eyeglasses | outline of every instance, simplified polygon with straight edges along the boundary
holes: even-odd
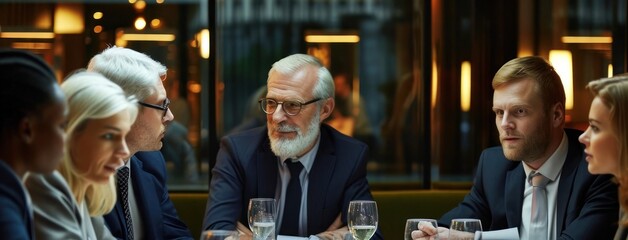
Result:
[[[258,101],[263,112],[267,114],[272,114],[276,111],[277,107],[281,104],[283,110],[287,115],[294,116],[300,113],[301,109],[306,105],[319,101],[322,98],[316,98],[310,101],[303,103],[296,101],[286,101],[280,102],[274,99],[268,98],[263,98]]]
[[[163,103],[162,105],[148,104],[150,103],[140,102],[142,101],[138,102],[138,103],[143,106],[155,109],[162,110],[163,112],[162,118],[166,118],[165,117],[167,114],[169,108],[170,100],[167,98],[166,98]]]

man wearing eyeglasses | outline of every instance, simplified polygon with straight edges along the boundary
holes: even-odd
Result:
[[[105,218],[107,226],[113,235],[119,239],[193,239],[186,225],[179,219],[173,204],[169,198],[166,182],[166,170],[164,158],[158,150],[162,148],[166,125],[175,118],[168,107],[170,102],[162,82],[165,79],[167,68],[144,54],[127,48],[111,47],[91,59],[88,66],[88,70],[100,73],[122,87],[128,95],[135,95],[141,107],[136,120],[126,138],[131,158],[126,160],[126,164],[118,170],[117,178],[118,200],[115,207]]]
[[[251,198],[275,198],[277,205],[277,210],[275,223],[276,234],[307,237],[314,235],[323,239],[342,239],[348,233],[346,213],[350,200],[372,200],[366,176],[366,165],[367,145],[344,135],[325,124],[321,124],[331,113],[334,107],[334,83],[328,70],[314,57],[303,54],[294,54],[275,62],[269,72],[267,83],[268,91],[266,97],[259,100],[261,110],[267,114],[267,126],[230,135],[222,139],[215,166],[212,171],[212,176],[206,213],[203,225],[204,229],[218,229],[237,230],[247,235],[251,235],[248,219],[248,203]],[[372,239],[382,239],[379,229]]]

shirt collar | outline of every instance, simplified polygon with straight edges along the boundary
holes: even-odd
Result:
[[[543,165],[536,171],[539,172],[544,176],[550,179],[552,182],[555,181],[560,173],[568,152],[568,140],[566,134],[563,132],[562,140],[559,146]],[[533,169],[528,166],[524,161],[522,163],[527,177]]]

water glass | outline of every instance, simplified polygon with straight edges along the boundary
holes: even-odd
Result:
[[[225,230],[207,230],[202,232],[200,239],[203,240],[239,240],[239,234],[237,231]]]
[[[269,198],[253,198],[249,200],[248,213],[248,220],[249,226],[253,234],[253,238],[256,240],[264,240],[268,238],[271,234],[275,232],[276,212],[276,203],[275,199]]]
[[[451,223],[449,234],[449,240],[473,240],[475,236],[476,231],[482,231],[481,221],[478,219],[453,219]]]
[[[420,225],[418,224],[424,225],[422,224],[434,226],[432,227],[436,228],[436,232],[437,231],[438,225],[436,220],[434,219],[428,219],[415,218],[411,219],[407,219],[404,232],[404,239],[407,240],[412,240],[411,233],[414,231],[419,230],[418,226]],[[431,239],[439,240],[438,239],[438,232],[437,234],[430,238]]]
[[[378,222],[378,217],[377,206],[375,201],[360,200],[356,201],[351,201],[349,204],[347,219],[348,219],[348,227],[354,239],[359,240],[367,240],[371,238],[374,234],[377,228]]]

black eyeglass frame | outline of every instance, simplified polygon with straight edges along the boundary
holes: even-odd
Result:
[[[162,118],[164,118],[167,114],[169,108],[170,100],[167,98],[166,98],[163,103],[162,105],[158,105],[147,103],[140,101],[138,101],[139,104],[145,107],[147,107],[155,109],[164,111]]]
[[[311,100],[304,103],[302,103],[299,101],[281,101],[281,102],[271,98],[262,98],[258,100],[261,110],[265,113],[269,115],[274,113],[279,105],[281,104],[282,105],[282,109],[287,115],[292,116],[298,115],[302,110],[304,105],[305,106],[318,101],[322,100],[322,98],[316,98]],[[296,113],[292,114],[288,112],[284,106],[284,103],[295,103],[299,105],[298,110]],[[268,112],[264,106],[263,101],[267,102],[270,101],[268,100],[276,102],[276,106],[275,108],[272,112]]]

